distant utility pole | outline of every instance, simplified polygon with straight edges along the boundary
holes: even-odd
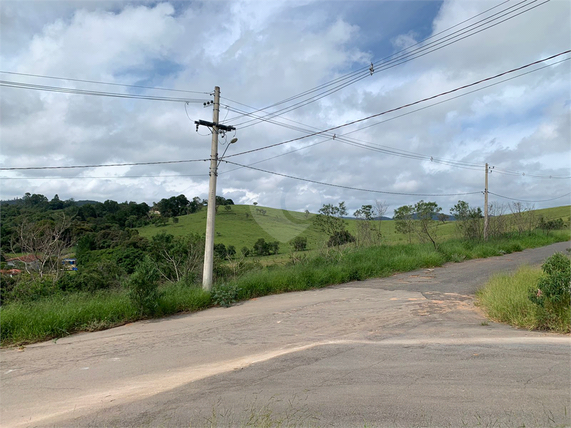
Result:
[[[489,170],[488,163],[486,163],[485,166],[485,187],[484,194],[485,198],[484,213],[484,230],[483,232],[484,236],[484,240],[487,241],[488,237],[488,180]]]
[[[218,163],[218,137],[219,131],[225,132],[235,130],[235,127],[218,124],[219,118],[220,87],[216,86],[214,92],[213,115],[213,121],[211,122],[201,120],[195,121],[197,129],[200,125],[209,127],[212,133],[211,154],[209,176],[210,176],[209,185],[209,192],[207,210],[206,236],[203,275],[203,289],[209,291],[212,287],[213,277],[214,239],[216,204],[216,186]]]

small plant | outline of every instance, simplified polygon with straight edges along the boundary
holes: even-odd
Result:
[[[217,306],[225,307],[229,307],[236,303],[237,301],[238,294],[240,290],[236,285],[232,285],[222,284],[223,285],[218,285],[213,288],[211,293],[212,303]]]
[[[153,315],[159,307],[159,301],[161,294],[158,290],[158,285],[159,273],[151,259],[147,255],[126,282],[126,285],[129,291],[129,297],[130,299],[141,315]]]

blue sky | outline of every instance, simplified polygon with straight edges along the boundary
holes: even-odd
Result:
[[[450,90],[571,48],[571,4],[566,1],[448,1],[311,1],[233,2],[9,1],[0,2],[0,59],[2,71],[192,91],[198,94],[107,85],[1,73],[1,80],[87,90],[209,100],[215,84],[222,88],[221,118],[237,128],[238,143],[228,148],[228,156],[306,135],[310,129],[327,129]],[[501,196],[497,202],[530,201],[536,208],[569,204],[569,178],[571,174],[570,118],[570,61],[548,66],[546,62],[524,70],[534,72],[470,93],[466,90],[336,131],[338,137],[350,131],[351,142],[327,135],[309,138],[227,159],[273,172],[320,182],[387,193],[366,192],[305,182],[221,163],[218,193],[239,203],[257,202],[261,205],[316,212],[322,204],[345,201],[351,211],[377,200],[385,201],[392,209],[421,200],[436,200],[446,212],[460,199],[481,207],[485,162],[496,167],[489,190]],[[203,159],[209,157],[210,137],[205,129],[195,132],[194,119],[212,119],[212,110],[197,103],[130,100],[0,87],[0,167],[36,167]],[[207,198],[208,162],[73,169],[2,171],[1,199],[17,198],[27,192],[77,199],[155,201],[178,194]],[[291,112],[272,119],[280,123],[256,122],[250,127],[239,111],[250,113],[369,65],[377,62],[374,74]],[[494,12],[511,19],[459,41],[384,71],[379,61],[452,26],[442,37],[482,19],[493,19]],[[403,53],[426,46],[433,38]],[[569,54],[553,61],[567,60]]]

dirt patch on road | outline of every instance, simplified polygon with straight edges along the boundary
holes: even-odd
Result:
[[[458,311],[470,311],[482,316],[482,312],[474,305],[474,297],[455,293],[427,292],[422,293],[426,300],[419,302],[417,308],[412,310],[412,314],[418,316],[423,316],[438,315]]]

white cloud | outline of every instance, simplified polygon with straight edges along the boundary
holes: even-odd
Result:
[[[250,108],[232,101],[261,108],[378,61],[362,43],[376,38],[370,33],[375,17],[357,11],[368,6],[358,2],[182,2],[58,2],[34,3],[0,2],[1,60],[5,70],[72,78],[210,92],[216,84],[222,88],[221,117],[238,126],[238,142],[228,150],[229,155],[304,135],[300,132],[268,123],[245,127],[246,118],[227,110],[227,106],[251,112]],[[377,121],[382,124],[349,134],[354,140],[478,166],[473,169],[393,156],[318,137],[229,159],[249,164],[321,141],[318,145],[254,165],[267,170],[345,186],[410,193],[477,193],[473,196],[437,198],[445,211],[460,198],[481,206],[484,162],[506,169],[540,175],[570,175],[570,61],[401,117],[395,117],[443,100],[439,99],[333,132],[339,136]],[[196,134],[193,121],[200,118],[211,120],[211,110],[195,104],[175,103],[115,99],[33,91],[2,87],[0,93],[1,166],[33,166],[138,162],[209,158],[210,137],[204,127]],[[291,119],[317,129],[332,127],[446,91],[567,49],[570,38],[571,3],[555,0],[490,29],[405,64],[369,75],[365,78],[287,115]],[[1,172],[4,177],[68,177],[64,179],[29,180],[3,180],[2,198],[18,197],[27,191],[78,199],[156,201],[179,193],[207,197],[208,162],[178,164],[80,170]],[[222,163],[217,192],[238,202],[315,211],[324,203],[346,201],[350,211],[375,199],[386,199],[393,209],[421,198],[336,189],[243,169]],[[497,194],[528,200],[541,200],[567,193],[569,180],[546,181],[528,176],[499,175],[491,181]],[[433,21],[428,17],[422,25],[438,33],[498,3],[456,0],[444,2]],[[176,93],[2,74],[4,80],[105,91],[211,98],[206,94]],[[403,24],[419,21],[412,2],[392,24],[403,25],[400,34],[383,40],[396,51],[419,41],[422,30]],[[569,203],[563,198],[550,204]],[[117,178],[124,175],[150,178]],[[509,2],[493,11],[516,4]]]

